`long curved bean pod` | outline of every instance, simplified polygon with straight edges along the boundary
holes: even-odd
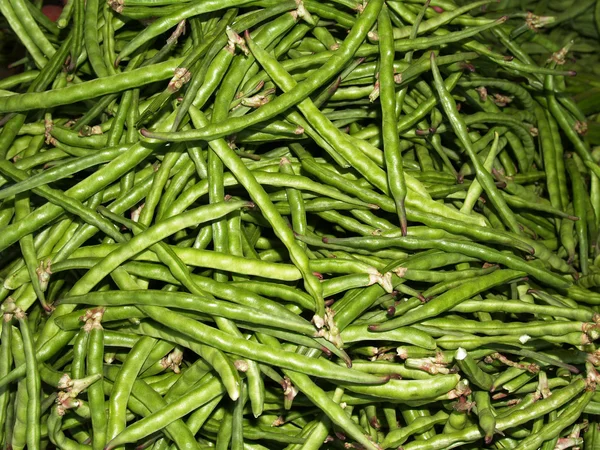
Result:
[[[200,339],[225,351],[232,351],[241,356],[252,358],[265,363],[279,365],[311,375],[337,379],[345,379],[349,382],[373,384],[384,383],[388,381],[386,377],[367,376],[359,375],[352,371],[347,372],[338,368],[334,370],[329,363],[322,360],[316,360],[300,355],[295,355],[285,351],[271,352],[265,351],[264,346],[237,338],[188,319],[182,320],[176,319],[171,313],[167,314],[165,309],[158,307],[146,307],[146,311],[150,313],[153,319],[176,328],[193,339]],[[232,341],[241,345],[231,346]],[[329,367],[332,371],[327,371]]]

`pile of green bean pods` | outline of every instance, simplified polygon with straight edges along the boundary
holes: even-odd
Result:
[[[403,0],[68,0],[55,23],[44,15],[38,0],[0,0],[0,12],[26,50],[22,72],[0,80],[0,299],[3,318],[0,339],[0,443],[4,449],[118,450],[289,449],[441,450],[455,447],[529,450],[600,449],[600,352],[595,343],[600,333],[600,147],[587,121],[600,111],[594,100],[599,82],[593,66],[570,60],[572,53],[592,55],[598,47],[593,11],[599,1],[540,1],[534,4],[503,1]],[[563,25],[578,18],[584,30],[576,40]]]
[[[501,0],[487,6],[487,16],[493,19],[507,14],[515,24],[509,35],[539,64],[544,64],[550,53],[556,52],[566,45],[570,46],[568,54],[564,61],[563,69],[576,71],[578,76],[567,78],[561,90],[572,95],[581,113],[587,116],[587,130],[584,134],[587,141],[594,145],[600,145],[600,2],[596,0],[580,2],[572,0]],[[500,36],[489,36],[497,42]],[[535,26],[528,28],[527,23]]]

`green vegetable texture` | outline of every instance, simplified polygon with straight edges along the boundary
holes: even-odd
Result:
[[[0,444],[7,449],[114,450],[135,449],[174,450],[449,449],[594,449],[599,442],[600,321],[600,103],[598,70],[600,2],[544,0],[326,0],[67,0],[50,15],[46,1],[0,0],[0,39],[9,38],[22,54],[2,44],[0,62],[13,72],[0,79]]]

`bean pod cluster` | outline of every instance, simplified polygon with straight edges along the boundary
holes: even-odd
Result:
[[[116,449],[369,449],[440,450],[454,447],[545,450],[600,447],[598,380],[600,323],[600,156],[594,132],[587,134],[587,115],[597,113],[597,103],[570,94],[596,88],[593,70],[584,67],[584,82],[578,81],[570,55],[590,53],[594,22],[581,17],[600,2],[538,2],[527,12],[513,1],[393,0],[67,0],[55,22],[43,15],[41,0],[0,0],[0,12],[26,51],[21,72],[0,80],[0,304],[3,318],[0,339],[0,442],[5,449],[111,450]],[[581,19],[584,39],[555,29]]]

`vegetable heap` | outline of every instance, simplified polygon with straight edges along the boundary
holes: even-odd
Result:
[[[594,342],[600,335],[600,155],[586,135],[586,118],[566,89],[576,72],[563,66],[576,43],[542,29],[561,22],[533,12],[518,12],[488,0],[456,4],[451,0],[326,0],[111,0],[68,0],[55,24],[41,13],[41,1],[0,0],[0,11],[27,51],[22,72],[0,81],[0,297],[3,317],[0,341],[0,439],[4,448],[84,450],[139,449],[299,449],[338,448],[432,450],[466,446],[477,448],[558,449],[600,446],[599,353]]]
[[[533,18],[538,15],[537,23],[543,24],[543,29],[536,28],[532,29],[522,25],[511,31],[511,36],[518,41],[523,49],[539,64],[544,64],[550,54],[559,51],[563,45],[569,43],[570,48],[563,67],[577,72],[577,76],[567,78],[561,89],[565,92],[573,95],[579,110],[588,117],[586,140],[594,145],[600,145],[600,2],[593,1],[579,2],[571,0],[501,0],[500,2],[487,5],[488,15],[495,18],[507,13],[514,18]]]

